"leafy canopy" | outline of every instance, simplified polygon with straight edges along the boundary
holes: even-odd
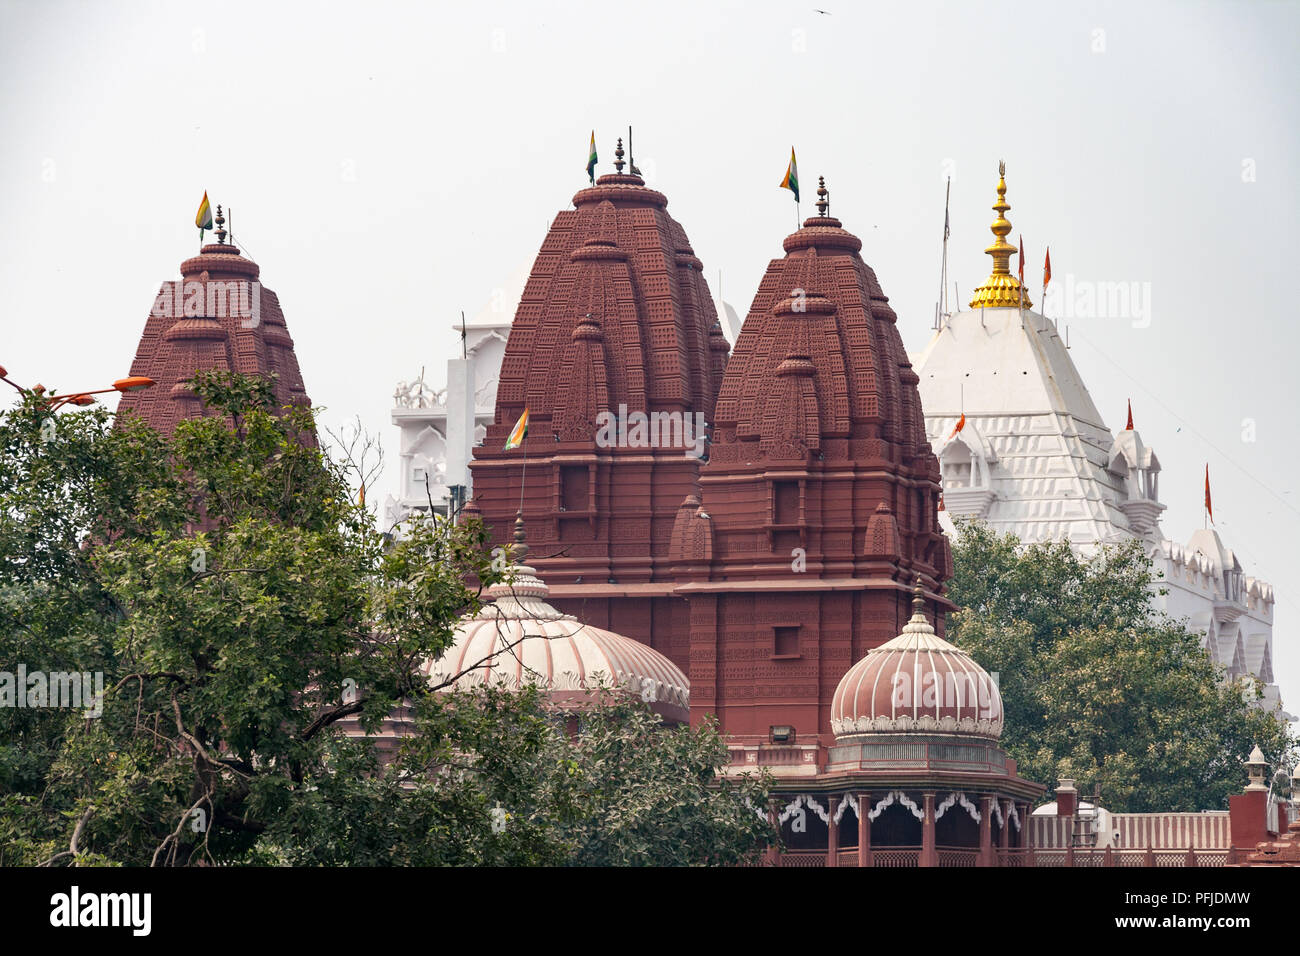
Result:
[[[510,572],[490,555],[481,522],[415,521],[397,541],[383,535],[350,489],[352,459],[339,463],[319,447],[311,410],[276,406],[269,382],[204,372],[191,382],[205,415],[180,422],[169,440],[134,419],[117,423],[100,409],[51,416],[36,395],[0,416],[0,659],[43,671],[103,672],[103,716],[50,708],[0,708],[0,863],[419,864],[726,863],[760,851],[772,834],[752,809],[765,801],[764,781],[720,779],[728,754],[714,727],[664,728],[644,705],[613,689],[599,695],[577,736],[538,690],[432,693],[418,666],[448,648],[458,618],[479,608],[482,588]],[[383,728],[394,713],[407,713],[414,732],[385,753],[362,733]]]
[[[1200,645],[1200,637],[1154,610],[1150,598],[1158,583],[1139,541],[1103,548],[1093,560],[1077,556],[1065,542],[1022,546],[1013,535],[999,536],[981,523],[962,524],[954,549],[955,572],[949,596],[962,609],[949,616],[947,636],[998,677],[1006,715],[1002,743],[1023,776],[1053,785],[1060,778],[1075,778],[1085,790],[1099,785],[1103,803],[1110,810],[1136,812],[1226,809],[1228,795],[1241,792],[1246,781],[1243,762],[1257,742],[1274,768],[1292,765],[1296,753],[1288,728],[1272,714],[1255,705],[1260,692],[1239,681],[1230,682]]]

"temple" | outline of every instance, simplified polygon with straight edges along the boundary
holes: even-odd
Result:
[[[1110,814],[1063,779],[1046,805],[1044,783],[1025,780],[999,744],[1005,717],[996,678],[943,636],[954,516],[976,516],[1027,541],[1066,540],[1085,554],[1104,543],[1139,538],[1165,574],[1169,612],[1203,628],[1211,653],[1237,673],[1271,682],[1272,590],[1248,576],[1211,528],[1178,547],[1159,533],[1158,459],[1133,426],[1111,435],[1056,332],[1011,273],[1005,175],[998,182],[992,273],[965,311],[947,318],[913,369],[884,289],[819,181],[817,207],[770,262],[737,335],[729,307],[717,305],[683,227],[667,211],[668,199],[625,164],[620,140],[614,170],[578,192],[556,218],[532,266],[477,319],[457,325],[463,343],[438,392],[419,379],[398,388],[393,419],[402,429],[400,494],[387,503],[391,522],[416,513],[482,518],[517,563],[479,612],[458,622],[448,653],[421,666],[434,687],[539,683],[566,714],[577,715],[602,681],[637,691],[671,725],[716,717],[729,745],[731,774],[764,769],[776,780],[773,805],[752,808],[780,828],[784,847],[766,862],[784,866],[1276,865],[1296,858],[1295,811],[1264,785],[1263,756],[1250,755],[1251,784],[1221,812]],[[131,370],[159,383],[121,402],[163,432],[204,411],[183,381],[203,367],[271,377],[284,405],[308,401],[276,296],[259,285],[259,268],[229,242],[219,213],[217,236],[158,294]],[[412,730],[409,710],[398,707],[383,727],[381,752]],[[352,719],[340,731],[364,733]]]
[[[1265,708],[1281,707],[1272,669],[1273,587],[1244,573],[1240,562],[1211,525],[1194,532],[1184,545],[1166,537],[1160,527],[1160,460],[1135,427],[1131,404],[1124,429],[1112,434],[1089,393],[1053,320],[1036,311],[1008,261],[1016,251],[1005,239],[1010,230],[1005,167],[1001,167],[994,212],[991,275],[972,295],[969,309],[945,316],[916,362],[928,438],[940,460],[944,500],[943,522],[951,533],[955,519],[979,519],[995,531],[1015,534],[1024,544],[1066,540],[1081,555],[1095,554],[1099,547],[1137,538],[1154,564],[1153,605],[1202,635],[1203,644],[1229,678],[1259,682]]]
[[[154,379],[155,387],[123,394],[117,414],[134,413],[158,431],[169,436],[178,421],[203,414],[199,398],[184,384],[197,370],[218,369],[272,380],[278,405],[310,405],[290,335],[276,294],[260,284],[260,267],[226,239],[225,219],[218,205],[216,242],[203,245],[199,254],[181,263],[181,280],[164,282],[146,320],[130,373]]]
[[[941,594],[952,565],[946,541],[936,523],[939,469],[925,437],[916,380],[901,342],[894,313],[872,269],[860,258],[861,241],[829,214],[829,190],[819,185],[819,212],[784,240],[785,257],[770,261],[723,377],[707,463],[700,471],[699,494],[688,496],[679,513],[671,551],[678,587],[690,606],[690,673],[696,714],[716,713],[746,765],[821,767],[830,744],[830,702],[836,684],[856,659],[896,636],[908,618],[912,582],[919,576],[933,611],[950,607]]]
[[[666,197],[623,168],[621,142],[616,169],[573,197],[573,209],[559,212],[536,260],[511,328],[500,372],[495,417],[471,463],[473,498],[465,512],[481,514],[503,545],[517,510],[527,521],[533,565],[547,582],[555,607],[581,613],[583,621],[645,642],[683,667],[689,657],[686,601],[675,597],[669,548],[680,505],[695,489],[728,349],[702,270],[681,225],[668,214]],[[524,447],[503,451],[504,441],[526,408],[530,415]]]

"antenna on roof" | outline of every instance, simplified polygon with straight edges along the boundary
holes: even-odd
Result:
[[[948,254],[948,242],[950,231],[949,206],[951,179],[949,175],[947,182],[945,197],[945,216],[943,236],[941,268],[940,299],[936,306],[938,317],[935,328],[942,328],[942,319],[949,315],[946,293]]]

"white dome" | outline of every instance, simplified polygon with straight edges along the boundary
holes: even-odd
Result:
[[[643,643],[612,632],[580,623],[574,616],[561,613],[545,601],[550,591],[533,568],[519,563],[511,580],[488,588],[488,601],[475,616],[464,619],[457,628],[451,645],[439,659],[427,661],[421,667],[432,684],[465,689],[484,684],[504,685],[515,690],[533,681],[548,689],[553,700],[580,704],[590,699],[591,692],[601,681],[633,691],[666,720],[689,723],[689,681],[683,672],[665,656]],[[527,549],[523,542],[522,519],[516,519],[516,554],[521,562]]]

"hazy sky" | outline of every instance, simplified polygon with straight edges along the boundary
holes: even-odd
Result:
[[[986,276],[997,159],[1006,158],[1013,236],[1024,234],[1035,302],[1043,247],[1050,242],[1056,284],[1134,283],[1150,300],[1149,316],[1080,316],[1070,323],[1072,355],[1111,429],[1123,428],[1125,399],[1161,461],[1165,534],[1183,541],[1201,524],[1202,470],[1209,462],[1218,527],[1247,570],[1276,586],[1275,669],[1290,710],[1300,711],[1300,592],[1296,310],[1285,299],[1300,251],[1295,224],[1300,207],[1300,6],[1295,3],[839,3],[717,3],[32,3],[0,4],[0,361],[18,381],[67,389],[97,387],[127,372],[156,289],[198,248],[193,216],[203,192],[234,209],[236,233],[284,307],[310,395],[334,427],[357,415],[384,439],[390,466],[375,498],[396,490],[397,429],[388,422],[394,384],[420,372],[440,384],[461,308],[473,315],[537,249],[553,216],[583,184],[588,135],[595,127],[603,172],[610,171],[615,137],[635,126],[638,164],[685,228],[710,280],[744,316],[764,269],[796,222],[789,193],[778,189],[792,143],[797,148],[807,216],[819,174],[832,190],[832,212],[861,238],[914,354],[927,342],[938,284],[945,176],[952,174],[951,276],[964,298]]]

